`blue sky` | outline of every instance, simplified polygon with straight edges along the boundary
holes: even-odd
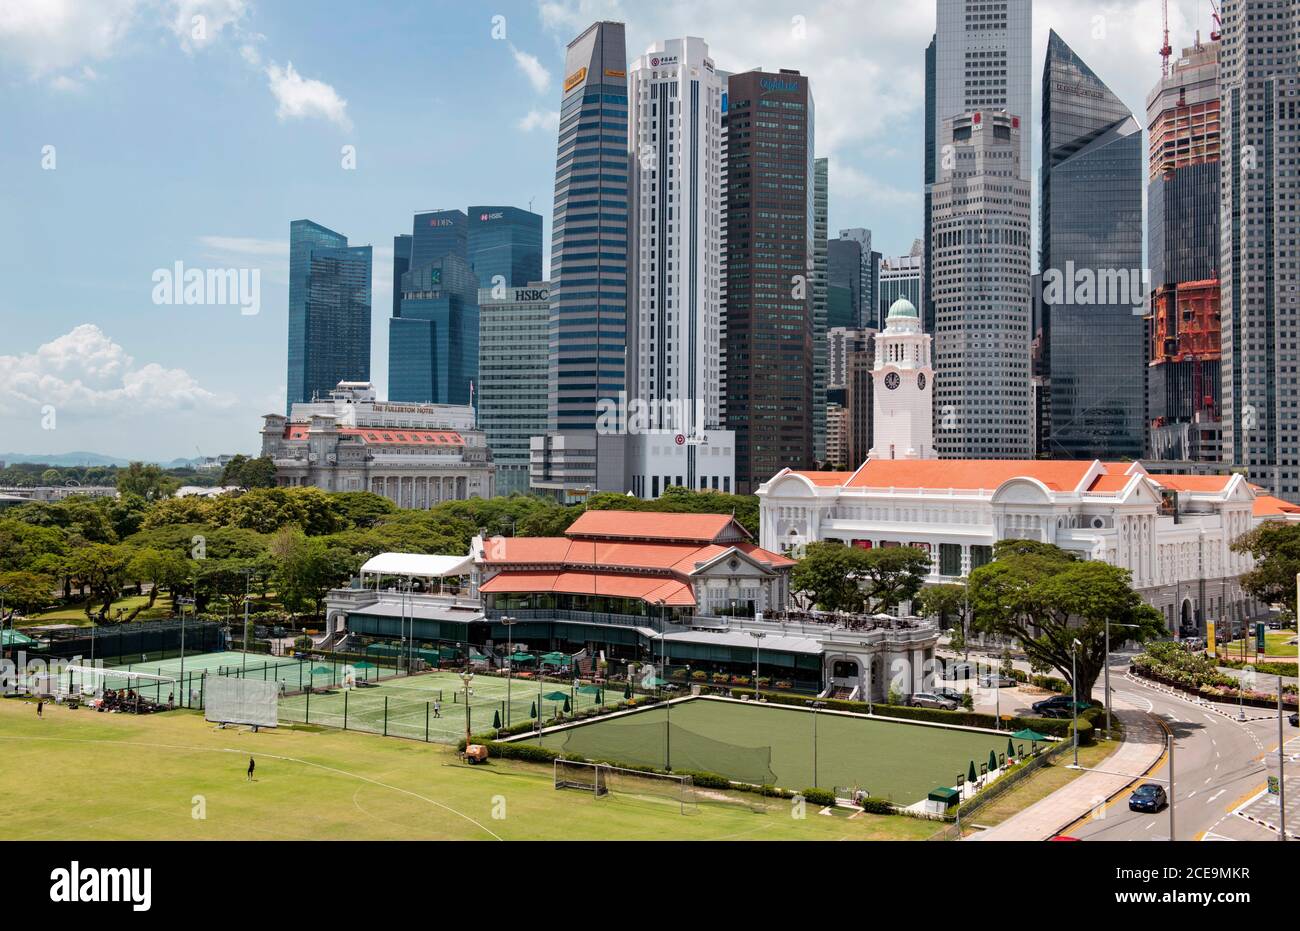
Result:
[[[933,0],[822,0],[818,2],[589,0],[372,0],[0,0],[0,323],[0,452],[90,451],[151,459],[258,450],[260,415],[283,406],[287,317],[287,236],[290,219],[311,218],[376,249],[371,377],[385,389],[392,236],[408,230],[415,210],[483,203],[534,205],[549,227],[556,121],[565,43],[595,18],[627,21],[629,59],[654,39],[690,34],[705,37],[722,69],[796,67],[811,75],[817,103],[818,152],[831,158],[830,227],[869,226],[885,254],[904,253],[921,231],[922,56],[935,22]],[[1040,67],[1047,27],[1055,27],[1139,114],[1158,71],[1159,3],[1035,0],[1035,68]],[[235,306],[155,305],[153,273],[178,262],[191,267],[259,269],[261,310],[250,316]],[[1208,33],[1208,1],[1170,2],[1174,47],[1190,43],[1196,24]],[[356,170],[342,168],[343,146],[355,146]]]

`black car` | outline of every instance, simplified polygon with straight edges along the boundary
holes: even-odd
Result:
[[[962,703],[964,693],[955,689],[944,687],[932,689],[933,694],[945,699],[955,702],[959,705]]]
[[[1131,811],[1156,813],[1167,807],[1168,802],[1166,791],[1163,786],[1153,783],[1144,783],[1133,792],[1129,800],[1129,807]]]
[[[1289,722],[1292,727],[1300,727],[1300,713],[1292,713],[1289,717]]]
[[[1051,706],[1036,712],[1040,717],[1050,719],[1068,719],[1072,718],[1074,713],[1069,707],[1055,706]]]
[[[1073,701],[1072,697],[1065,695],[1058,695],[1035,703],[1031,707],[1034,712],[1046,716],[1046,712],[1053,709],[1062,709],[1068,713],[1072,712]],[[1079,705],[1081,710],[1088,707],[1081,701]]]

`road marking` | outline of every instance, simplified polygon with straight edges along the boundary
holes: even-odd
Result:
[[[1224,789],[1211,796],[1206,799],[1206,803],[1209,804],[1213,803],[1218,798],[1226,793],[1226,789]]]

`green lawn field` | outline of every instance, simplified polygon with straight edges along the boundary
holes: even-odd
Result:
[[[701,801],[694,814],[682,815],[677,804],[614,794],[606,797],[553,789],[550,767],[496,760],[483,767],[466,767],[449,747],[326,729],[282,728],[255,734],[245,729],[218,729],[188,710],[140,717],[47,705],[40,721],[31,702],[0,699],[0,798],[4,798],[0,839],[70,840],[161,839],[329,840],[348,839],[713,839],[921,839],[935,832],[933,823],[839,811],[825,817],[809,807],[805,818],[793,818],[790,802],[743,795]],[[255,782],[244,777],[250,754],[257,762]]]
[[[661,707],[542,735],[540,744],[552,750],[567,750],[584,757],[665,768],[714,772],[742,782],[770,782],[787,789],[857,787],[905,806],[922,800],[932,788],[955,785],[973,760],[977,769],[988,761],[990,751],[1006,753],[1008,736],[870,719],[763,705],[698,699],[675,704],[669,713]]]

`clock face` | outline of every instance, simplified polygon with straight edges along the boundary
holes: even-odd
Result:
[[[900,387],[901,381],[899,374],[896,372],[891,372],[886,375],[884,382],[885,386],[888,390],[895,390]]]
[[[917,377],[917,385],[920,390],[924,391],[926,387],[927,381],[925,373],[919,373]]]

